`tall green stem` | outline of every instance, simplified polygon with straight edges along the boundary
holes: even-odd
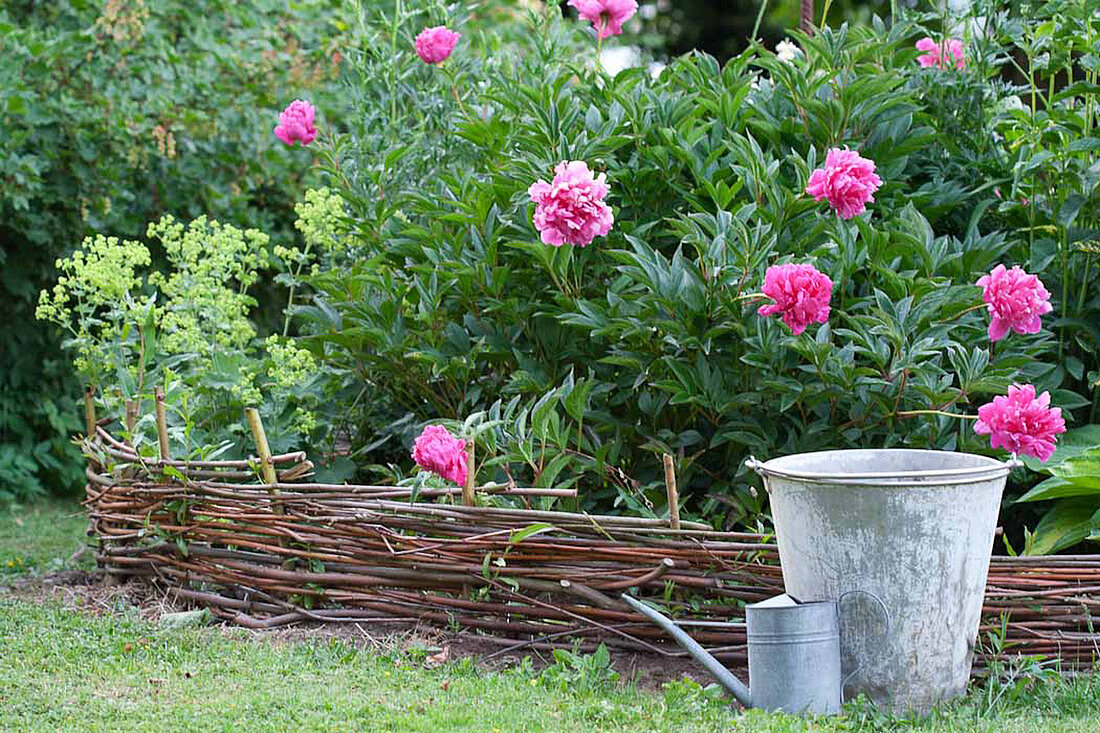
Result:
[[[393,18],[391,26],[391,58],[397,58],[397,43],[398,35],[403,17],[403,0],[396,0]],[[391,125],[396,126],[397,120],[397,75],[396,64],[390,64]]]
[[[906,411],[899,411],[894,414],[899,417],[911,417],[923,415],[935,415],[970,420],[975,420],[980,419],[976,416],[954,413],[938,410],[908,410]]]
[[[288,336],[290,323],[292,315],[292,308],[296,291],[296,287],[308,257],[311,247],[308,241],[293,272],[293,279],[289,287],[289,291],[287,305],[285,312],[282,334],[284,337]]]
[[[764,0],[761,4],[760,9],[756,17],[751,36],[751,40],[755,41],[758,40],[758,32],[764,15],[768,6],[768,0]]]
[[[1084,311],[1088,292],[1091,283],[1090,278],[1091,263],[1092,259],[1091,253],[1085,252],[1085,261],[1084,276],[1082,280],[1082,286],[1079,290],[1076,316],[1081,317]]]

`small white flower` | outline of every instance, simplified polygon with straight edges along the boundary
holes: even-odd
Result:
[[[784,39],[777,44],[776,49],[777,58],[781,61],[789,63],[802,54],[801,49],[794,43],[788,39]]]

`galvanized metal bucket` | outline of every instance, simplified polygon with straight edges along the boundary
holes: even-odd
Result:
[[[882,612],[868,603],[851,603],[842,618],[841,649],[845,699],[864,693],[879,705],[901,711],[925,713],[937,702],[963,693],[969,677],[1000,500],[1009,470],[1016,464],[963,453],[899,449],[827,451],[794,455],[759,463],[750,457],[748,465],[761,474],[770,496],[786,592],[800,601],[836,601],[847,592],[864,590],[883,601],[893,622],[885,629]]]

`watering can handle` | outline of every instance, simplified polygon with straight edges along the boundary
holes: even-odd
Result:
[[[838,612],[845,597],[856,594],[863,594],[869,596],[877,602],[882,609],[885,622],[885,628],[882,635],[883,639],[889,638],[889,634],[891,626],[891,617],[888,609],[885,603],[877,595],[872,592],[860,589],[853,589],[840,594],[837,600],[837,604]],[[861,669],[858,665],[842,679],[841,686],[841,692],[851,678]]]

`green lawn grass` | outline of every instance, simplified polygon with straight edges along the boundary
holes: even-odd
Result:
[[[60,601],[33,601],[0,591],[0,730],[25,731],[208,731],[476,731],[480,733],[523,731],[882,731],[1100,731],[1100,676],[1013,679],[1008,675],[917,722],[886,715],[865,704],[849,704],[841,717],[811,720],[757,712],[735,713],[719,696],[692,682],[673,683],[656,692],[639,691],[628,683],[610,681],[600,664],[575,668],[561,664],[535,672],[529,664],[503,671],[486,671],[467,659],[427,669],[424,652],[394,644],[362,647],[327,638],[277,644],[243,630],[208,627],[173,628],[144,620],[134,608],[120,607],[101,617],[63,606]],[[49,504],[17,514],[0,511],[0,558],[21,556],[29,568],[59,567],[81,541],[84,525],[71,505]]]
[[[83,508],[74,500],[46,500],[28,505],[0,506],[0,583],[8,576],[47,572],[65,568],[68,560],[85,542],[88,523]],[[91,567],[94,561],[87,552],[80,566]]]

